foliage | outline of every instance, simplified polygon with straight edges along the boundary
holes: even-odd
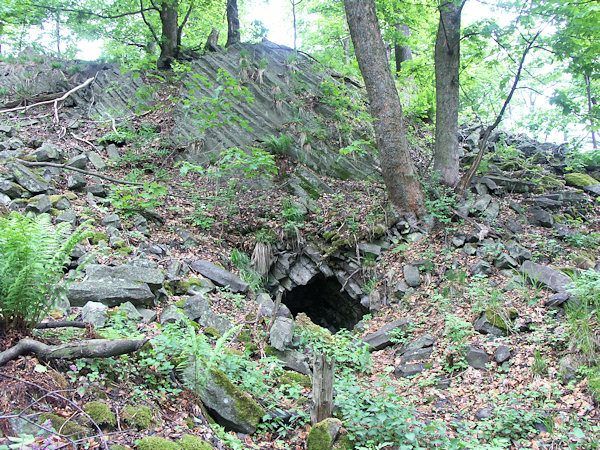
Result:
[[[454,214],[453,209],[455,206],[457,198],[452,188],[442,184],[440,181],[440,176],[438,172],[434,172],[431,178],[422,180],[422,184],[426,193],[426,197],[424,202],[426,210],[437,220],[443,224],[449,224]]]
[[[0,315],[3,326],[8,326],[18,329],[28,330],[47,314],[61,293],[60,283],[64,275],[64,268],[70,260],[70,254],[77,244],[88,236],[88,221],[71,233],[69,224],[52,225],[49,216],[45,215],[29,218],[13,211],[8,217],[0,217]]]
[[[445,368],[450,372],[460,371],[467,368],[467,363],[465,359],[466,347],[466,338],[474,334],[474,332],[472,324],[453,314],[448,314],[446,317],[446,327],[444,333],[446,337],[450,340],[450,344],[447,349],[445,364]]]
[[[163,203],[167,188],[154,182],[145,182],[143,187],[128,185],[111,186],[112,190],[109,199],[113,207],[119,210],[126,216],[130,216],[143,210],[157,208]]]
[[[252,267],[250,257],[244,253],[237,249],[233,249],[230,258],[232,264],[239,269],[240,277],[249,284],[252,292],[260,292],[263,290],[266,283],[266,279]]]
[[[285,134],[281,134],[278,138],[273,135],[268,135],[264,143],[267,150],[276,155],[284,155],[291,149],[293,142],[289,136]]]
[[[573,296],[567,307],[567,319],[570,331],[572,342],[581,352],[587,361],[593,361],[597,358],[598,350],[597,346],[598,332],[597,325],[600,319],[600,274],[592,269],[584,271],[578,275],[570,286],[567,291]]]

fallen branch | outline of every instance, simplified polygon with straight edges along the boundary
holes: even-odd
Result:
[[[53,103],[56,111],[57,102],[63,101],[75,92],[85,87],[91,83],[96,77],[91,77],[83,83],[68,91],[58,98],[45,101],[38,102],[30,105],[17,107],[3,110],[0,110],[0,113],[5,113],[23,110],[28,110],[34,107],[43,105]]]
[[[76,321],[53,321],[51,322],[41,322],[36,324],[34,328],[39,329],[64,328],[63,327],[86,328],[87,324],[86,322]]]
[[[98,148],[91,142],[90,141],[80,137],[71,132],[70,134],[77,140],[81,142],[85,143],[91,146],[94,150],[98,150]]]
[[[42,360],[63,359],[69,360],[81,358],[105,358],[134,352],[138,350],[146,343],[148,339],[134,340],[119,340],[97,339],[51,346],[29,338],[21,339],[18,344],[0,353],[0,367],[20,356],[30,353],[34,353],[38,359]]]
[[[144,183],[121,180],[106,176],[99,173],[77,168],[63,164],[54,163],[46,162],[35,162],[27,161],[19,159],[18,162],[24,165],[33,167],[38,166],[53,167],[68,170],[74,171],[107,180],[108,181],[120,184],[129,185],[139,186],[143,186]]]

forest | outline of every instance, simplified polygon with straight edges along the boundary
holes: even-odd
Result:
[[[109,0],[3,0],[0,11],[0,449],[407,449],[598,448],[600,383],[600,7],[598,0],[454,0]]]

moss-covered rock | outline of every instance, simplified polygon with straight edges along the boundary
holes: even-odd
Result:
[[[329,450],[331,449],[342,426],[341,420],[333,418],[328,418],[318,423],[312,427],[307,440],[307,450]]]
[[[116,418],[115,414],[111,411],[110,407],[106,403],[99,401],[93,401],[88,403],[84,406],[84,410],[90,417],[94,422],[100,426],[105,426],[114,427],[116,424]]]
[[[190,278],[186,280],[172,282],[173,292],[174,290],[175,295],[184,295],[190,293],[204,293],[212,292],[215,288],[214,283],[206,278]]]
[[[95,245],[96,245],[101,241],[109,242],[109,238],[107,234],[106,233],[98,232],[94,232],[90,238],[89,239],[90,244]]]
[[[294,371],[285,371],[283,375],[280,378],[281,385],[282,384],[295,385],[299,385],[305,387],[311,387],[312,385],[310,377]]]
[[[187,434],[183,436],[178,442],[183,450],[196,450],[194,449],[203,450],[212,450],[213,446],[199,437]]]
[[[320,326],[315,324],[305,313],[298,313],[295,319],[295,325],[310,331],[314,335],[322,339],[327,343],[333,344],[333,338],[330,331]]]
[[[485,313],[487,321],[493,326],[502,330],[507,333],[514,327],[512,321],[517,317],[518,313],[516,310],[503,311],[499,311],[492,309],[487,309]]]
[[[61,434],[78,439],[88,436],[91,432],[91,430],[79,424],[73,420],[54,414],[48,413],[44,413],[40,415],[40,423],[45,423],[48,419],[54,429]]]
[[[145,406],[135,406],[127,405],[123,410],[122,416],[126,423],[131,426],[139,430],[144,430],[150,428],[153,424],[153,416],[152,411],[149,407]]]
[[[163,438],[157,437],[145,437],[137,442],[136,447],[139,450],[180,450],[181,446],[176,443]]]
[[[332,448],[335,450],[351,450],[355,448],[354,442],[351,440],[346,431],[345,434],[340,434],[336,440]]]
[[[565,180],[567,185],[570,186],[581,188],[591,185],[600,183],[590,176],[586,174],[580,173],[571,173],[565,174]]]

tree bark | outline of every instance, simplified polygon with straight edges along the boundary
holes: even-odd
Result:
[[[161,51],[159,59],[161,67],[165,68],[170,66],[170,63],[177,59],[179,53],[178,38],[178,0],[163,0],[161,3],[160,17],[161,23],[161,35],[159,44],[161,49]]]
[[[346,15],[359,67],[363,76],[369,99],[371,112],[374,119],[374,127],[382,170],[382,175],[391,203],[402,210],[413,213],[418,217],[423,214],[423,196],[421,186],[416,174],[409,152],[402,116],[402,110],[398,94],[386,55],[373,0],[344,0]]]
[[[29,338],[21,339],[18,344],[0,353],[0,366],[4,365],[10,361],[22,355],[33,353],[41,360],[61,359],[65,359],[69,360],[81,358],[104,358],[133,352],[139,350],[147,341],[147,339],[137,340],[112,340],[102,339],[90,340],[73,343],[51,346]]]
[[[226,47],[228,47],[241,41],[239,16],[237,0],[228,0],[226,10],[227,13],[228,31]]]
[[[395,42],[394,45],[396,72],[399,73],[401,72],[401,67],[403,62],[410,60],[412,60],[412,52],[410,46],[402,46]],[[395,26],[397,31],[401,33],[404,37],[410,37],[410,31],[409,27],[405,24],[396,23]]]
[[[332,416],[333,402],[333,387],[334,377],[335,357],[328,361],[325,354],[315,355],[313,374],[313,390],[312,395],[313,405],[311,411],[311,424],[314,425]]]
[[[594,119],[592,115],[593,109],[593,104],[591,94],[591,79],[589,73],[584,73],[584,80],[586,87],[586,91],[588,106],[588,112],[591,129],[592,146],[593,150],[597,148],[597,144],[596,139],[594,128]]]
[[[435,48],[436,110],[435,144],[434,157],[434,171],[439,172],[441,183],[453,187],[459,182],[459,162],[460,156],[458,140],[459,81],[460,57],[460,35],[461,13],[465,2],[456,3],[451,0],[441,5],[440,10],[440,17]]]

